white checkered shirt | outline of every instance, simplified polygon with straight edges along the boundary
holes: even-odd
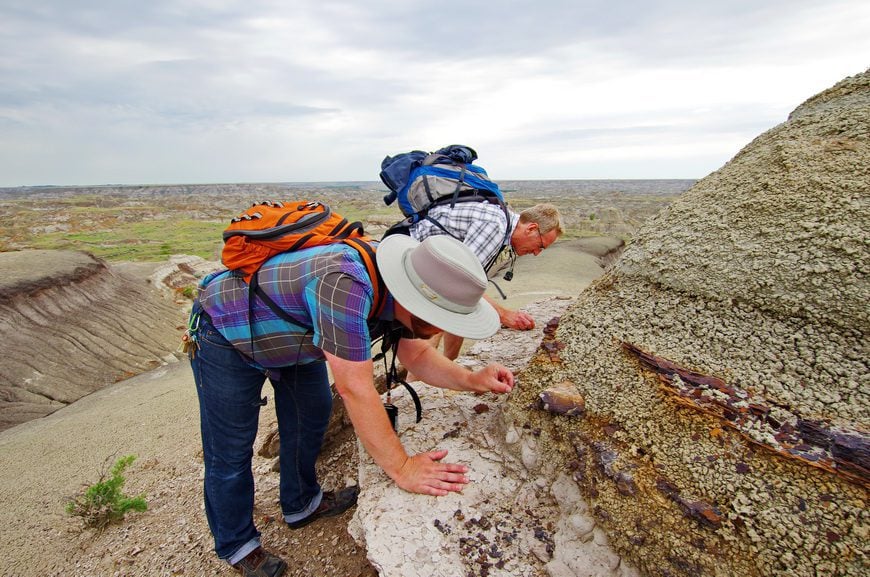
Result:
[[[518,216],[509,210],[510,220],[510,233],[506,235],[507,225],[503,207],[485,202],[460,202],[452,208],[448,204],[435,206],[429,212],[429,216],[436,220],[453,236],[460,240],[472,250],[485,268],[503,247],[510,245],[510,237],[518,222]],[[430,236],[447,234],[442,229],[427,219],[423,219],[410,228],[410,234],[414,239],[421,241]]]

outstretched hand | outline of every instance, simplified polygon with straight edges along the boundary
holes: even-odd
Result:
[[[532,330],[535,326],[535,322],[532,316],[524,312],[518,311],[504,310],[500,316],[501,324],[505,327],[518,330]]]
[[[496,363],[491,363],[485,367],[469,374],[468,381],[468,390],[479,393],[488,392],[502,394],[511,392],[515,383],[513,373],[505,367]]]
[[[395,480],[398,486],[406,491],[434,496],[443,496],[451,492],[460,492],[469,481],[465,474],[468,470],[467,466],[440,462],[448,454],[448,450],[437,450],[418,454],[408,458],[397,474]]]

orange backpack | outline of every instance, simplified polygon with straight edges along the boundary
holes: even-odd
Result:
[[[374,295],[374,304],[369,318],[377,317],[383,307],[386,290],[375,263],[375,248],[369,243],[373,240],[365,234],[361,222],[351,223],[325,204],[315,201],[300,201],[278,202],[266,201],[254,205],[233,219],[223,233],[224,246],[222,252],[222,262],[228,269],[240,271],[246,283],[256,282],[255,275],[265,261],[279,253],[335,243],[345,243],[358,251],[371,279]]]

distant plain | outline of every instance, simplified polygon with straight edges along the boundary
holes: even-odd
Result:
[[[378,236],[385,227],[403,218],[396,204],[386,206],[382,199],[388,190],[379,182],[336,182],[329,183],[212,184],[69,187],[60,186],[0,188],[0,217],[4,223],[0,235],[0,251],[20,250],[29,248],[85,250],[110,262],[129,261],[161,262],[173,254],[193,254],[209,260],[219,260],[221,233],[231,218],[255,202],[266,200],[321,200],[350,219],[362,221],[372,236]],[[499,185],[512,208],[517,211],[540,202],[550,202],[560,207],[566,229],[565,239],[612,235],[628,241],[641,224],[694,184],[694,180],[539,180],[535,181],[501,181]]]

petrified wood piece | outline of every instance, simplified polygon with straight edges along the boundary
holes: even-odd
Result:
[[[722,379],[682,367],[672,361],[645,351],[630,342],[622,342],[623,349],[656,373],[663,390],[673,399],[682,405],[721,419],[724,425],[734,429],[752,443],[773,451],[778,455],[794,459],[839,475],[864,487],[870,486],[870,437],[864,432],[833,427],[828,423],[806,420],[794,412],[778,405],[777,417],[772,416],[771,403],[738,387],[729,385]]]
[[[565,344],[557,340],[555,336],[560,319],[560,317],[553,317],[547,324],[543,330],[544,336],[540,345],[540,350],[547,354],[550,361],[554,363],[561,363],[560,351],[565,348]]]

